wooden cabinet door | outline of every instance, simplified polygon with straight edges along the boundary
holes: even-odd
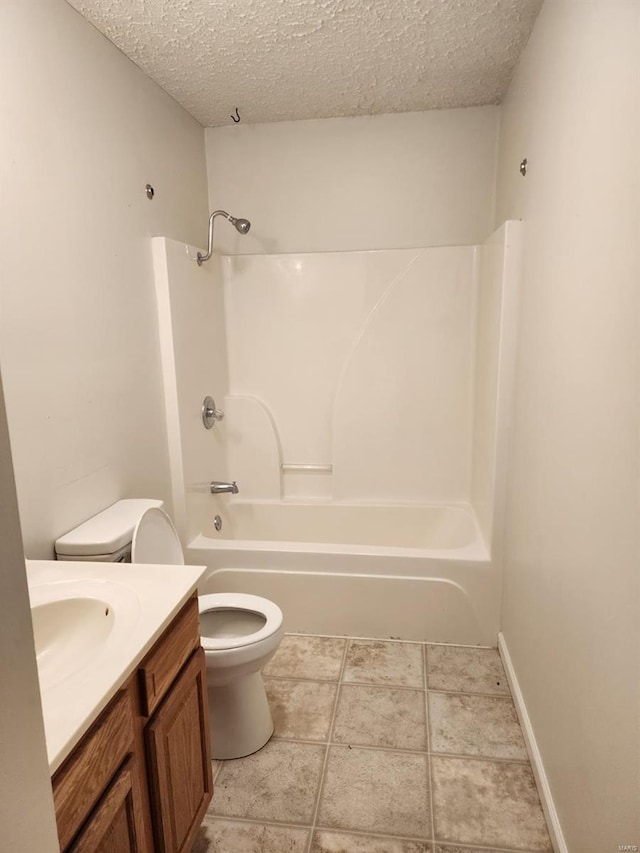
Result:
[[[69,853],[143,853],[147,848],[139,833],[140,821],[136,770],[133,758],[129,758],[120,770],[92,813],[79,835],[69,849]]]
[[[213,791],[204,651],[200,648],[190,658],[145,731],[148,762],[148,776],[155,841],[158,853],[181,853],[190,849],[212,796]]]

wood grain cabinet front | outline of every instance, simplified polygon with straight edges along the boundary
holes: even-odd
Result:
[[[67,850],[85,821],[90,816],[125,759],[134,754],[135,747],[134,730],[134,711],[130,686],[119,691],[53,778],[53,792],[60,846],[63,851]]]
[[[207,701],[205,656],[203,650],[199,649],[193,655],[178,677],[171,691],[145,729],[147,749],[149,786],[155,839],[158,853],[181,853],[189,850],[211,799],[213,791]]]
[[[138,789],[139,782],[135,757],[131,756],[123,765],[104,794],[89,820],[69,849],[69,853],[146,853],[147,847],[146,840],[140,830],[141,822],[140,810],[141,804]]]
[[[204,650],[200,649],[197,601],[194,595],[184,606],[135,671],[104,710],[52,779],[61,853],[186,853],[190,850],[213,793]]]
[[[152,715],[173,683],[176,677],[195,649],[200,646],[200,634],[197,598],[191,598],[183,608],[144,659],[138,669],[141,689],[140,696],[142,716]]]

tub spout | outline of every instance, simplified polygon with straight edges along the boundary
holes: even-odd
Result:
[[[230,483],[218,481],[212,481],[210,484],[210,492],[213,494],[239,494],[239,489],[236,482],[234,481]]]

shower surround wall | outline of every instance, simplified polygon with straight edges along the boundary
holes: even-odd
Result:
[[[209,480],[226,480],[227,468],[228,418],[217,422],[211,430],[204,430],[201,413],[204,395],[213,395],[219,409],[229,389],[220,258],[215,256],[200,267],[195,261],[197,249],[163,237],[154,237],[152,246],[159,328],[173,511],[175,523],[183,539],[188,541],[202,529],[210,506]]]
[[[486,544],[500,544],[493,525],[502,519],[515,354],[521,230],[520,222],[507,222],[480,246],[339,253],[222,257],[229,371],[227,467],[243,486],[243,499],[281,499],[334,500],[353,503],[472,503]]]
[[[474,251],[472,247],[366,252],[236,256],[223,258],[230,397],[225,406],[233,427],[229,432],[228,468],[241,484],[243,499],[268,498],[330,499],[360,503],[431,502],[455,503],[469,500],[475,312]]]

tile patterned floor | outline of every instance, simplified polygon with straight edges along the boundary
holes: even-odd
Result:
[[[288,635],[263,674],[276,727],[273,739],[261,750],[248,758],[214,762],[215,793],[192,853],[525,853],[547,853],[552,850],[524,743],[499,655],[496,650],[387,641]]]

